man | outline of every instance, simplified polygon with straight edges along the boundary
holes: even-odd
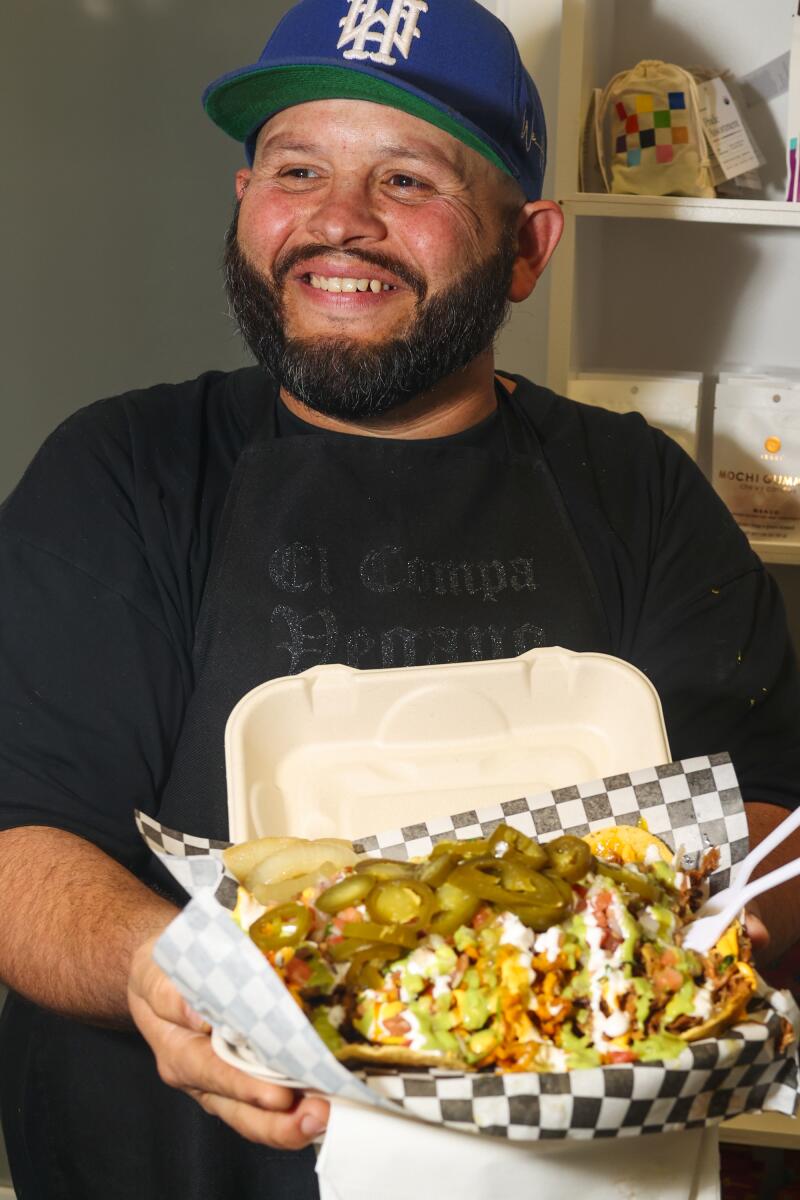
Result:
[[[12,1171],[20,1200],[68,1197],[297,1198],[315,1195],[311,1140],[326,1124],[326,1104],[249,1078],[215,1058],[204,1026],[155,965],[150,950],[181,901],[137,839],[131,813],[138,806],[171,826],[217,838],[227,836],[222,731],[232,705],[254,684],[326,661],[369,667],[509,656],[543,643],[616,654],[646,669],[661,693],[675,755],[731,750],[745,790],[753,837],[762,837],[797,800],[798,681],[775,588],[690,460],[638,419],[584,409],[529,383],[495,374],[492,345],[508,304],[530,295],[562,232],[558,206],[540,199],[546,135],[539,97],[505,28],[473,0],[396,0],[381,7],[352,0],[304,0],[283,19],[257,64],[216,81],[205,95],[209,115],[246,145],[249,166],[236,173],[237,210],[224,260],[231,304],[259,367],[119,397],[78,413],[50,438],[1,515],[0,552],[3,557],[0,890],[0,974],[14,990],[4,1015],[0,1088]],[[777,949],[796,936],[788,906],[764,906]]]

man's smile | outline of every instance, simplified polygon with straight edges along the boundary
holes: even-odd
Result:
[[[304,303],[327,310],[332,315],[345,312],[354,315],[359,311],[374,311],[377,305],[381,306],[403,294],[410,295],[408,290],[367,275],[346,276],[323,275],[309,271],[298,278]]]
[[[356,260],[345,265],[319,257],[301,264],[293,276],[295,282],[300,284],[307,299],[311,299],[329,308],[345,308],[349,311],[360,308],[374,308],[376,303],[384,303],[388,298],[411,290],[407,284],[385,268]]]
[[[329,277],[313,274],[309,274],[303,278],[303,282],[309,283],[313,288],[328,292],[341,293],[365,293],[369,291],[374,294],[398,290],[394,286],[376,279],[344,277]]]

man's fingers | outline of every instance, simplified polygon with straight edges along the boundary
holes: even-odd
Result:
[[[188,1027],[196,1032],[208,1035],[212,1032],[212,1027],[204,1016],[198,1013],[184,1000],[184,1011],[185,1023]]]
[[[769,946],[770,940],[770,935],[766,926],[759,916],[752,911],[748,910],[745,917],[745,928],[752,944],[753,952],[756,959],[763,957]]]
[[[133,1015],[140,1030],[153,1050],[161,1079],[170,1086],[189,1091],[223,1095],[240,1102],[267,1110],[288,1111],[295,1104],[295,1094],[292,1090],[258,1080],[226,1063],[216,1055],[207,1036],[156,1016],[144,1002],[132,1005]]]
[[[304,1098],[293,1112],[285,1113],[274,1113],[260,1112],[251,1106],[225,1096],[212,1093],[201,1093],[194,1096],[205,1111],[222,1119],[242,1136],[251,1141],[289,1150],[299,1150],[310,1144],[326,1127],[328,1116],[328,1104],[318,1098]]]
[[[198,1092],[214,1094],[269,1111],[286,1112],[294,1106],[296,1095],[292,1090],[258,1080],[224,1062],[215,1054],[207,1037],[174,1027],[167,1031],[167,1036],[157,1056],[160,1071],[164,1062],[169,1079],[164,1080],[172,1085]]]
[[[171,981],[152,959],[149,953],[152,942],[148,946],[148,954],[140,958],[129,982],[129,993],[145,1002],[159,1018],[194,1030],[199,1033],[210,1034],[211,1026],[204,1017],[195,1011],[178,991]]]

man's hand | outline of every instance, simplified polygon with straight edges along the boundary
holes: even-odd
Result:
[[[745,921],[746,931],[751,941],[754,960],[757,966],[766,964],[769,960],[770,934],[762,918],[756,902],[752,901],[747,907]]]
[[[748,905],[748,914],[754,914],[759,923],[751,922],[748,915],[748,931],[753,939],[753,946],[758,965],[763,967],[775,961],[792,945],[800,939],[800,876],[760,895],[757,902]],[[780,806],[747,800],[745,805],[748,821],[751,849],[762,841],[787,817],[787,811]],[[800,831],[795,831],[754,870],[753,878],[758,878],[778,867],[800,857]]]
[[[160,1077],[166,1084],[184,1091],[195,1099],[205,1111],[220,1118],[248,1140],[277,1148],[298,1150],[308,1145],[327,1125],[329,1105],[319,1097],[306,1098],[300,1093],[254,1079],[224,1062],[213,1052],[209,1037],[210,1029],[190,1007],[152,958],[154,936],[142,944],[133,956],[128,986],[128,1002],[134,1022],[154,1053]]]

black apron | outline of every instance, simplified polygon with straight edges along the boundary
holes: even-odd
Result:
[[[194,655],[195,685],[158,817],[167,826],[223,840],[228,834],[223,742],[225,721],[240,696],[266,680],[334,661],[360,667],[407,666],[514,656],[536,646],[557,644],[576,651],[608,651],[608,630],[595,585],[524,404],[497,385],[503,434],[499,452],[453,438],[416,442],[316,433],[279,438],[273,399],[237,464],[224,508],[198,625]],[[12,997],[5,1015],[4,1054],[0,1075],[8,1145],[20,1200],[315,1200],[314,1151],[280,1152],[247,1143],[183,1095],[160,1083],[149,1050],[137,1035],[103,1031],[61,1019]],[[173,886],[157,866],[148,881],[165,889]]]

